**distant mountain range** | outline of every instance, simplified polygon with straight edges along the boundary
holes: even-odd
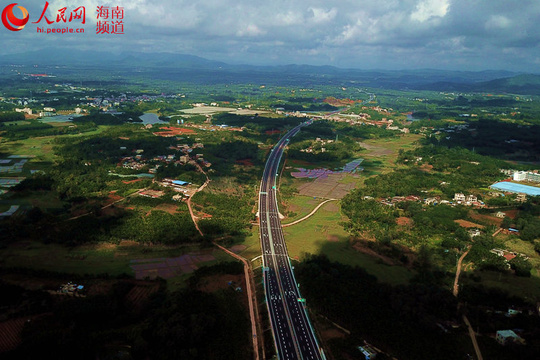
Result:
[[[94,51],[78,51],[60,49],[54,52],[48,51],[38,51],[0,56],[0,65],[37,65],[43,67],[57,67],[58,72],[68,68],[84,68],[97,71],[110,69],[127,76],[134,72],[141,76],[149,76],[156,79],[178,80],[199,83],[245,83],[307,86],[314,85],[330,85],[381,88],[465,92],[490,92],[540,95],[540,75],[518,73],[506,71],[454,71],[425,69],[396,71],[382,70],[343,69],[330,66],[293,65],[269,66],[233,65],[192,55],[165,53],[146,53],[132,52],[114,53]]]

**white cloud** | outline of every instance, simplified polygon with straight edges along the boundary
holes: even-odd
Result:
[[[510,27],[511,25],[511,21],[506,17],[502,15],[492,15],[486,23],[484,27],[488,30],[499,29],[505,29]]]
[[[312,22],[319,24],[321,23],[325,23],[332,20],[336,17],[337,11],[336,7],[329,10],[321,9],[323,8],[317,8],[311,7],[307,9],[313,14]]]
[[[266,34],[266,31],[260,29],[257,25],[251,24],[250,24],[245,27],[237,31],[236,35],[242,37],[246,36],[250,37],[254,37]]]
[[[24,48],[59,47],[106,47],[115,45],[117,50],[180,51],[227,61],[262,63],[273,57],[282,63],[294,62],[320,64],[327,63],[343,66],[407,67],[418,66],[436,67],[454,63],[462,65],[484,66],[494,59],[511,67],[519,66],[514,53],[502,51],[506,48],[519,49],[524,56],[519,58],[521,66],[537,71],[534,62],[540,55],[540,38],[537,21],[540,16],[539,0],[521,0],[518,6],[506,0],[344,0],[329,2],[325,0],[298,0],[291,2],[272,0],[95,0],[49,0],[49,20],[62,7],[67,6],[69,10],[79,6],[86,6],[87,31],[83,36],[48,36],[36,34],[35,25],[28,24],[24,31],[14,34],[4,29],[0,33],[4,54]],[[116,38],[95,35],[95,9],[97,4],[108,6],[122,6],[125,10],[125,35]],[[25,0],[32,22],[38,19],[45,1]],[[243,49],[241,56],[237,49]]]
[[[447,13],[450,5],[448,0],[422,0],[417,4],[415,12],[411,13],[411,19],[420,22],[424,22],[434,17],[444,17]]]

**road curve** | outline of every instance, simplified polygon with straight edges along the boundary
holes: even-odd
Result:
[[[278,358],[283,359],[325,359],[324,354],[317,341],[314,330],[309,320],[305,302],[300,294],[287,251],[278,210],[276,191],[276,177],[283,152],[290,138],[298,133],[303,126],[310,125],[312,121],[310,120],[289,131],[272,149],[266,164],[259,192],[259,210],[260,236],[263,260],[263,276],[267,306]]]
[[[300,219],[294,221],[290,223],[284,224],[283,223],[282,227],[288,227],[296,224],[308,219],[309,218],[315,214],[318,210],[320,208],[327,203],[331,201],[335,201],[338,199],[327,199],[318,205],[307,215]]]

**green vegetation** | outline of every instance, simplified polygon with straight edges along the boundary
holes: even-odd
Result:
[[[210,293],[201,292],[193,286],[174,292],[166,292],[164,282],[142,283],[126,280],[119,280],[104,288],[100,293],[82,297],[54,296],[42,291],[28,291],[17,286],[0,283],[3,292],[10,293],[10,299],[2,303],[15,308],[22,299],[28,304],[24,315],[31,316],[47,311],[46,315],[37,316],[25,325],[22,334],[22,345],[15,350],[3,355],[7,359],[36,357],[44,351],[58,358],[64,358],[67,354],[80,353],[78,357],[84,359],[117,356],[121,353],[124,357],[166,359],[177,357],[188,359],[211,358],[215,356],[225,359],[244,359],[250,357],[249,338],[249,325],[241,299],[241,294],[230,288]],[[221,271],[228,271],[226,266]]]
[[[146,70],[127,76],[124,70],[74,71],[58,67],[57,78],[26,79],[2,73],[0,112],[0,160],[12,155],[29,156],[23,167],[1,177],[26,179],[0,197],[0,212],[20,204],[18,213],[0,221],[0,287],[13,295],[3,300],[10,318],[48,313],[25,326],[22,346],[6,358],[35,357],[36,348],[62,358],[62,352],[80,354],[84,358],[251,358],[249,332],[243,296],[222,284],[210,293],[204,285],[228,275],[237,276],[243,272],[240,263],[220,263],[229,256],[209,249],[210,239],[245,247],[240,253],[250,259],[260,255],[258,229],[254,226],[260,177],[270,148],[286,131],[306,120],[302,112],[315,111],[317,117],[333,111],[326,119],[319,119],[289,140],[285,166],[278,189],[287,223],[307,215],[322,199],[299,195],[298,188],[314,180],[289,177],[294,168],[337,169],[353,159],[364,158],[362,173],[346,176],[336,184],[357,186],[339,202],[327,203],[308,219],[285,229],[286,242],[311,311],[351,329],[351,336],[326,342],[336,359],[358,357],[355,347],[365,339],[398,358],[461,359],[473,351],[466,333],[449,325],[461,323],[461,311],[467,313],[476,330],[485,335],[502,328],[523,329],[528,346],[506,351],[486,336],[479,337],[486,358],[530,358],[538,349],[538,327],[526,313],[540,300],[540,207],[538,198],[518,203],[515,195],[497,196],[488,186],[507,177],[500,169],[538,170],[540,107],[537,96],[392,89],[395,75],[377,78],[376,89],[357,87],[375,83],[357,74],[306,78],[284,68],[289,86],[258,71],[219,83],[213,70],[197,76],[193,83],[179,83],[194,77],[184,70],[172,69],[156,73]],[[130,303],[130,292],[143,284],[132,278],[131,260],[178,257],[195,251],[212,252],[214,260],[197,263],[198,269],[144,285],[156,288],[137,307]],[[59,298],[1,282],[2,280],[40,278],[112,282],[87,298]],[[26,105],[36,114],[50,106],[65,115],[76,111],[84,115],[65,122],[41,119],[13,111]],[[180,191],[191,194],[209,178],[210,183],[190,200],[204,238],[197,232]],[[450,295],[458,259],[466,250],[458,299]],[[536,79],[515,78],[499,84],[506,89],[527,89]],[[454,203],[455,193],[476,196],[475,209]],[[524,315],[511,319],[495,313],[513,305],[524,309]],[[168,178],[192,182],[178,192],[160,182]],[[152,126],[141,123],[139,116],[150,111],[164,121]],[[180,111],[204,103],[200,112],[190,114]],[[499,226],[519,230],[493,236]],[[176,134],[162,133],[166,125],[177,129]],[[479,227],[480,235],[472,237],[470,228]],[[218,108],[243,109],[232,114]],[[499,211],[507,213],[501,220],[493,216]],[[150,190],[147,198],[136,193]]]

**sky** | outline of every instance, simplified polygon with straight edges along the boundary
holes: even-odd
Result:
[[[50,0],[45,17],[55,22],[50,26],[43,20],[36,24],[45,6],[46,0],[22,0],[17,4],[29,10],[29,21],[21,31],[11,31],[0,24],[1,54],[17,53],[35,50],[54,51],[58,48],[119,52],[123,51],[162,52],[189,54],[233,64],[273,65],[294,64],[329,65],[345,68],[400,70],[404,69],[505,70],[540,73],[540,1],[536,0],[324,0],[203,0]],[[97,34],[97,5],[110,8],[124,7],[123,34]],[[55,23],[58,11],[66,6],[67,19],[72,10],[84,5],[86,22],[83,26],[80,20]],[[57,27],[84,28],[85,34],[37,33],[38,26],[46,30]],[[23,12],[15,6],[12,13],[17,17],[22,18]],[[1,9],[17,0],[1,1]],[[112,19],[101,18],[102,24],[106,21],[110,24]]]

